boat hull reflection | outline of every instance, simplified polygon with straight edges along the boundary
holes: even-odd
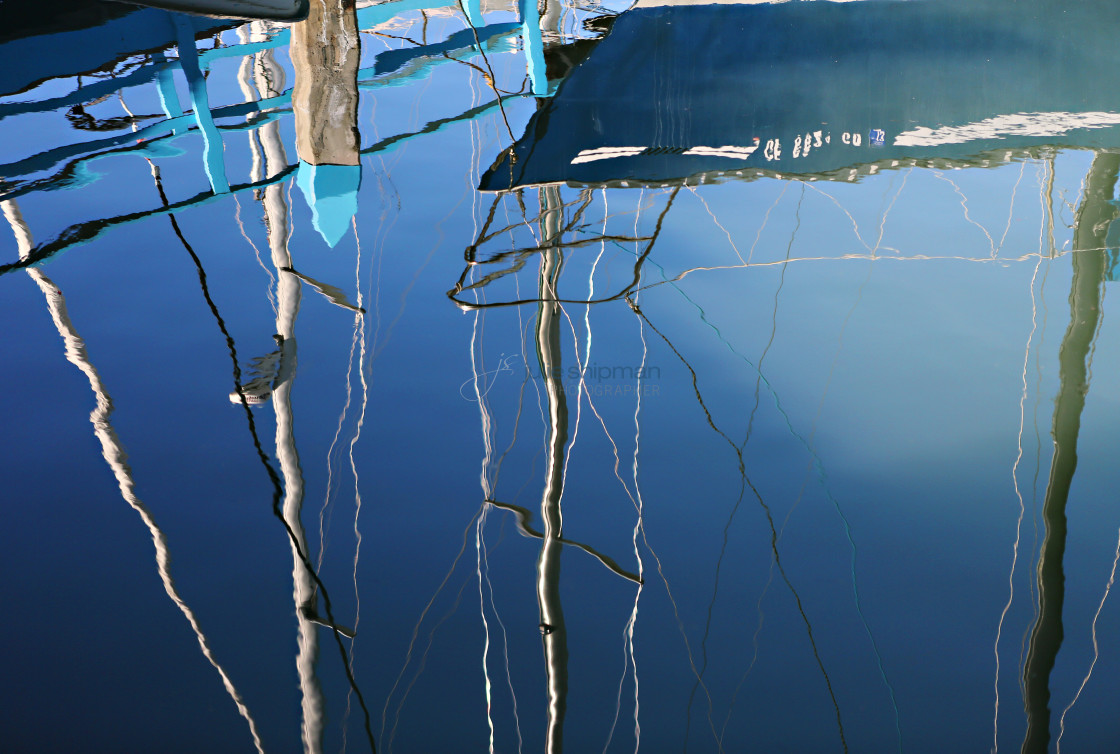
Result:
[[[949,1],[888,3],[666,4],[652,0],[621,14],[585,64],[577,67],[529,123],[522,138],[480,179],[483,191],[560,182],[576,185],[602,185],[625,181],[654,184],[726,175],[796,174],[845,179],[918,160],[976,164],[1044,144],[1101,148],[1120,140],[1120,117],[1113,94],[1120,82],[1120,71],[1102,66],[1116,43],[1110,32],[1120,20],[1120,8],[1099,3],[1060,6],[1047,0],[1015,4],[1000,0],[965,5]]]

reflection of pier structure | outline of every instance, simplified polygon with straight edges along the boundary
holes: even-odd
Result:
[[[296,148],[305,168],[299,171],[299,182],[313,210],[313,223],[329,245],[339,240],[356,206],[360,156],[387,152],[417,137],[501,111],[504,101],[547,92],[544,65],[529,64],[532,91],[504,92],[495,88],[493,99],[467,111],[432,120],[415,131],[393,135],[361,148],[355,126],[360,92],[423,81],[438,67],[461,61],[482,70],[474,61],[513,50],[521,37],[527,51],[541,49],[541,22],[535,18],[536,6],[525,5],[523,23],[485,23],[478,0],[458,6],[469,27],[443,41],[383,52],[368,68],[359,69],[358,43],[338,48],[335,61],[324,60],[323,33],[357,40],[357,31],[373,29],[405,13],[446,7],[446,0],[399,0],[356,8],[347,1],[348,13],[335,15],[339,28],[323,28],[318,39],[302,36],[309,27],[272,28],[250,40],[169,59],[163,52],[175,39],[181,47],[192,44],[199,21],[184,22],[181,16],[151,9],[142,10],[145,19],[155,13],[169,36],[144,64],[109,82],[95,82],[66,95],[42,100],[0,104],[0,119],[78,106],[90,99],[157,82],[166,112],[130,120],[133,130],[49,149],[0,167],[0,199],[14,199],[31,192],[82,189],[98,181],[97,162],[120,155],[162,159],[182,151],[178,141],[197,133],[203,137],[205,169],[211,189],[184,199],[173,197],[167,205],[107,218],[75,222],[56,239],[39,244],[21,261],[0,267],[0,272],[38,263],[74,245],[89,242],[114,227],[219,200],[222,195],[259,191],[292,175],[299,165],[282,165],[265,176],[240,182],[226,173],[223,157],[226,136],[235,131],[253,131],[294,111],[297,120],[310,119]],[[292,55],[317,68],[316,82],[273,89],[267,97],[211,108],[207,102],[206,77],[214,64],[226,58],[250,56],[291,43]],[[181,70],[188,80],[191,109],[185,112],[174,93],[170,74]],[[340,120],[350,125],[349,130],[323,126]],[[336,99],[356,82],[357,92]],[[320,10],[313,7],[310,19],[313,23]],[[82,75],[80,70],[53,75]]]

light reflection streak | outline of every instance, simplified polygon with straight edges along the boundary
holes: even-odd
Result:
[[[485,602],[485,597],[483,593],[482,544],[482,531],[489,508],[486,506],[476,520],[475,536],[476,558],[476,567],[480,604],[480,615],[483,628],[484,642],[481,662],[484,680],[484,692],[486,715],[489,734],[489,754],[494,754],[495,748],[495,729],[492,713],[492,686],[489,675],[488,664],[488,655],[490,644],[489,624],[486,617]]]
[[[358,579],[358,569],[362,543],[362,535],[359,525],[362,503],[358,470],[354,454],[354,449],[360,437],[366,414],[369,397],[369,383],[367,379],[365,364],[367,349],[364,302],[360,284],[361,248],[356,219],[352,223],[356,246],[355,284],[358,312],[355,317],[355,335],[359,336],[360,346],[358,368],[361,385],[361,403],[357,425],[349,446],[349,456],[351,473],[354,483],[355,506],[353,524],[355,545],[352,574],[355,602],[354,633],[359,629],[361,600]],[[345,723],[350,718],[352,690],[348,690],[343,727],[345,750],[345,734],[348,728]],[[353,674],[356,642],[351,642],[349,654],[350,670]],[[349,403],[350,371],[348,367],[347,376],[347,404]],[[352,343],[348,365],[353,362],[353,343]]]
[[[1020,173],[1013,187],[1009,206],[1007,223],[999,242],[993,255],[1002,249],[1010,230],[1012,223],[1017,192],[1026,170],[1027,163],[1025,160],[1021,165]]]
[[[110,468],[126,503],[138,514],[150,533],[156,554],[157,569],[165,591],[190,624],[203,655],[220,676],[224,688],[247,723],[257,752],[264,753],[263,745],[255,721],[228,674],[216,658],[196,616],[179,593],[170,570],[171,557],[166,536],[156,522],[150,509],[137,496],[132,471],[127,461],[127,453],[111,422],[113,403],[98,372],[91,362],[84,342],[70,320],[62,292],[46,275],[36,268],[28,268],[27,272],[43,293],[53,321],[64,343],[66,359],[87,376],[96,400],[96,407],[89,416],[102,449],[102,454]],[[0,209],[12,227],[21,257],[26,256],[33,249],[31,233],[14,201],[0,201]]]
[[[404,662],[392,686],[387,694],[382,713],[378,745],[382,747],[389,707],[396,692],[410,664],[421,627],[426,617],[454,573],[468,546],[470,531],[485,508],[481,506],[467,523],[462,533],[461,546],[442,580],[421,612],[411,635]],[[391,752],[402,709],[411,690],[423,672],[436,631],[457,609],[468,581],[464,581],[451,608],[433,627],[427,637],[427,643],[421,655],[420,665],[405,689],[397,705],[387,750]]]
[[[1103,595],[1093,618],[1091,626],[1091,634],[1093,649],[1093,658],[1087,671],[1072,700],[1063,710],[1060,716],[1060,731],[1056,743],[1056,754],[1060,754],[1061,748],[1061,741],[1065,731],[1065,719],[1067,714],[1079,699],[1092,674],[1099,657],[1099,649],[1097,635],[1097,623],[1101,612],[1108,597],[1115,580],[1117,565],[1120,560],[1120,529],[1118,535],[1117,545],[1109,577]]]
[[[995,242],[990,233],[982,224],[972,219],[969,212],[966,196],[957,184],[951,179],[947,177],[940,170],[934,170],[933,175],[937,178],[950,184],[953,188],[955,192],[960,198],[960,204],[966,221],[980,229],[988,241],[991,251],[990,257],[994,259],[998,254]]]
[[[1031,347],[1037,327],[1037,301],[1035,291],[1035,284],[1042,261],[1041,255],[1035,267],[1030,283],[1031,297],[1031,328],[1024,351],[1022,375],[1022,390],[1019,404],[1020,420],[1017,438],[1017,454],[1011,470],[1014,493],[1019,503],[1019,512],[1015,532],[1012,563],[1008,579],[1009,596],[999,618],[994,646],[996,668],[994,685],[995,703],[993,726],[993,754],[998,751],[999,686],[1000,666],[999,646],[1004,620],[1012,604],[1014,595],[1014,577],[1016,569],[1021,535],[1021,529],[1025,511],[1025,504],[1019,485],[1017,473],[1023,454],[1022,440],[1025,424],[1025,404],[1028,392],[1027,375]]]
[[[637,500],[637,517],[632,536],[632,542],[636,561],[638,565],[639,587],[636,593],[632,612],[626,627],[626,632],[631,666],[633,670],[634,696],[634,706],[635,754],[640,750],[640,724],[639,683],[636,656],[634,646],[634,633],[638,617],[638,607],[644,585],[644,565],[636,538],[640,529],[644,532],[644,506],[639,479],[640,438],[641,382],[648,353],[648,345],[645,338],[643,321],[639,318],[639,333],[642,345],[642,369],[639,370],[637,398],[634,417],[635,429],[635,447],[633,461],[633,476],[635,496]],[[638,302],[639,294],[635,294],[635,301]]]
[[[632,468],[637,517],[632,534],[632,542],[633,550],[638,567],[638,587],[631,612],[623,631],[623,672],[619,682],[615,712],[603,750],[603,754],[609,749],[621,710],[621,699],[628,668],[633,667],[634,701],[634,720],[635,754],[640,749],[640,705],[638,671],[633,639],[638,616],[639,603],[644,586],[644,565],[638,543],[638,535],[643,526],[643,504],[639,479],[640,439],[640,418],[643,374],[648,355],[648,346],[645,339],[642,320],[638,318],[639,332],[642,345],[642,357],[637,375],[636,403],[634,416],[635,436]],[[603,191],[604,209],[606,209],[606,192]]]

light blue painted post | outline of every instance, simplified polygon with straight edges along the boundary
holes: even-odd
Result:
[[[181,117],[184,113],[174,84],[172,71],[166,63],[166,59],[162,52],[158,52],[153,55],[153,62],[157,69],[157,84],[161,106],[166,116],[170,119]],[[173,129],[173,133],[178,133],[177,129]]]
[[[463,9],[469,24],[476,29],[482,27],[484,23],[481,7],[481,0],[461,0]]]
[[[548,85],[543,48],[543,40],[540,27],[540,17],[537,5],[537,0],[519,0],[519,11],[522,23],[522,34],[527,66],[527,72],[530,82],[532,93],[537,96],[545,96],[548,92]]]
[[[194,28],[189,19],[181,14],[171,14],[176,28],[180,64],[188,83],[196,121],[204,139],[204,165],[211,187],[215,194],[229,192],[229,185],[225,170],[222,138],[213,120],[209,106],[205,80],[200,69],[194,36]]]

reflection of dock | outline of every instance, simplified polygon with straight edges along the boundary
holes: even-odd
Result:
[[[312,222],[329,246],[334,247],[345,232],[357,208],[357,192],[360,182],[360,135],[357,124],[359,99],[358,80],[361,47],[354,7],[340,0],[325,0],[314,4],[307,20],[292,27],[289,53],[297,73],[292,95],[297,149],[301,162],[298,172],[298,182],[312,208]]]
[[[358,70],[357,46],[337,61],[318,60],[318,84],[298,90],[283,87],[272,90],[269,96],[211,108],[207,102],[207,76],[215,64],[232,57],[247,57],[291,43],[293,55],[305,55],[309,65],[324,49],[320,41],[297,38],[290,30],[271,27],[250,41],[207,49],[175,59],[162,54],[176,37],[171,18],[188,18],[149,9],[168,29],[168,40],[140,65],[113,80],[88,83],[65,95],[21,102],[0,103],[0,118],[12,118],[82,106],[90,100],[112,94],[128,97],[132,88],[157,83],[166,111],[161,115],[130,116],[131,131],[49,148],[0,167],[0,199],[13,199],[33,192],[84,189],[99,180],[98,161],[124,156],[163,160],[184,151],[180,140],[202,136],[205,149],[204,166],[212,189],[183,199],[173,196],[166,206],[84,221],[76,220],[56,239],[42,243],[18,263],[0,267],[1,272],[39,262],[71,246],[89,241],[116,226],[214,201],[222,195],[261,190],[288,177],[298,165],[284,165],[267,176],[255,176],[246,182],[228,174],[223,157],[230,132],[255,131],[294,112],[301,135],[298,150],[305,168],[299,171],[299,182],[314,212],[313,223],[329,244],[337,242],[355,211],[360,156],[390,151],[411,140],[500,111],[507,100],[533,95],[526,92],[495,92],[492,101],[433,120],[412,131],[394,134],[361,148],[356,131],[357,91],[340,112],[338,103],[327,106],[326,92],[341,93],[339,81],[356,82],[358,92],[413,83],[429,78],[438,67],[461,62],[473,66],[491,53],[515,51],[519,36],[541,29],[510,22],[485,24],[478,2],[449,8],[477,25],[452,35],[444,42],[386,51],[365,69]],[[361,7],[349,15],[352,31],[376,29],[404,13],[446,8],[446,0],[397,0]],[[191,111],[184,112],[169,81],[181,68],[191,84]],[[179,23],[178,37],[185,46],[190,36],[191,20]]]

